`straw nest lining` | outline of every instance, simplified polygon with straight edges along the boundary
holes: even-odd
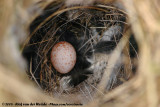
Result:
[[[100,106],[100,107],[115,106],[122,107],[126,106],[131,107],[144,107],[148,106],[155,107],[159,106],[159,98],[160,93],[159,82],[160,84],[159,75],[159,47],[157,47],[160,42],[159,36],[159,23],[160,9],[158,0],[130,0],[128,1],[124,1],[125,7],[129,14],[129,21],[131,24],[132,29],[138,42],[140,50],[140,57],[138,73],[132,80],[117,88],[111,92],[102,96],[96,98],[98,99],[94,102],[92,102],[88,105],[85,106],[91,106],[95,107]],[[23,71],[19,66],[13,55],[11,51],[7,52],[4,56],[5,51],[7,51],[2,48],[6,47],[7,50],[15,49],[12,44],[7,44],[12,38],[8,38],[13,36],[16,32],[11,32],[10,34],[6,34],[12,25],[15,24],[17,28],[27,26],[29,24],[23,24],[19,26],[19,21],[23,19],[16,18],[19,20],[15,21],[13,17],[17,17],[15,13],[22,12],[21,16],[26,16],[25,13],[27,10],[29,2],[33,3],[33,0],[29,0],[25,1],[24,5],[22,5],[22,1],[16,0],[11,1],[1,0],[0,3],[5,4],[0,8],[4,8],[0,12],[2,12],[2,16],[0,20],[0,26],[4,29],[0,31],[1,37],[1,51],[0,51],[2,59],[10,59],[5,61],[5,65],[1,60],[0,71],[0,80],[2,84],[0,84],[0,93],[2,90],[0,101],[13,102],[51,102],[53,101],[57,103],[62,103],[62,101],[50,98],[46,96],[33,87],[27,80],[19,71],[19,70]],[[18,9],[21,5],[24,11],[16,11],[12,8],[18,7]],[[16,23],[10,23],[11,20]],[[46,3],[49,0],[45,0]],[[15,3],[14,1],[19,1]],[[29,16],[31,17],[33,15],[33,14]],[[20,17],[23,18],[27,17]]]
[[[60,81],[62,77],[68,75],[61,74],[56,71],[52,65],[50,59],[50,53],[52,48],[57,42],[62,41],[66,41],[66,35],[70,35],[67,40],[68,41],[74,44],[72,37],[80,40],[84,35],[90,35],[90,37],[85,36],[87,41],[84,44],[88,45],[84,51],[92,50],[92,43],[101,41],[98,37],[93,37],[93,29],[98,29],[98,33],[97,36],[101,34],[101,38],[103,37],[103,33],[108,29],[113,26],[117,25],[121,25],[125,26],[123,32],[120,32],[124,39],[128,41],[126,35],[122,35],[128,30],[126,20],[126,16],[125,12],[119,9],[112,6],[103,5],[97,4],[93,6],[86,6],[64,7],[62,3],[57,4],[53,2],[44,9],[44,13],[39,17],[38,17],[31,23],[30,30],[31,34],[27,40],[25,44],[24,51],[29,50],[35,51],[31,54],[26,56],[29,63],[29,69],[27,72],[30,78],[34,80],[40,88],[44,89],[45,92],[52,95],[54,93],[62,93],[60,90]],[[130,56],[130,54],[133,54],[133,57],[137,57],[137,53],[135,48],[131,42],[125,49],[122,48],[119,52],[121,53],[122,50],[124,50],[123,66],[119,68],[119,70],[117,73],[117,81],[113,82],[109,90],[110,90],[118,86],[132,77],[135,66],[134,62]],[[121,36],[114,36],[114,43],[107,46],[108,50],[114,50],[112,48],[117,46],[120,40]],[[80,90],[75,87],[70,93],[76,93]],[[132,52],[128,52],[131,50],[128,48],[131,48]],[[95,87],[99,86],[96,83]],[[98,87],[93,90],[98,90]],[[131,40],[132,43],[135,40]],[[105,58],[100,60],[106,60]],[[105,70],[103,71],[110,72]],[[79,51],[76,52],[79,53]]]

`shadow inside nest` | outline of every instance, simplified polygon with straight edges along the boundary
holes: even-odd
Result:
[[[28,43],[25,46],[23,53],[24,57],[27,59],[28,65],[28,76],[36,82],[38,86],[51,95],[60,97],[73,94],[77,95],[77,99],[83,102],[91,101],[94,94],[98,89],[97,87],[101,80],[106,69],[111,69],[108,64],[108,60],[113,51],[114,50],[126,31],[128,25],[127,24],[126,19],[127,15],[122,11],[114,7],[100,5],[88,6],[80,6],[68,8],[64,8],[63,4],[59,3],[61,4],[55,5],[53,4],[46,7],[41,15],[36,18],[30,25],[30,35]],[[133,36],[131,36],[127,46],[125,48],[121,53],[121,55],[114,67],[108,81],[106,81],[107,86],[106,89],[108,91],[118,86],[131,78],[135,73],[137,67],[135,63],[137,58],[138,48]],[[77,59],[76,63],[74,67],[70,72],[66,74],[62,74],[56,71],[51,62],[50,58],[51,50],[54,45],[61,41],[66,41],[70,43],[75,48],[77,55]],[[130,61],[126,61],[127,58]]]

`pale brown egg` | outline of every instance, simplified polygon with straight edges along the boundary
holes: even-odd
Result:
[[[54,45],[53,49],[52,47],[51,56],[51,61],[54,68],[59,72],[63,74],[67,73],[71,71],[75,65],[76,61],[76,52],[74,48],[70,43],[63,41],[60,42]]]

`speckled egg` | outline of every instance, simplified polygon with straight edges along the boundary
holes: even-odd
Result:
[[[63,74],[67,73],[71,71],[75,65],[76,61],[76,52],[74,48],[70,43],[63,41],[60,42],[54,45],[53,49],[52,47],[51,56],[51,61],[54,68],[59,72]]]

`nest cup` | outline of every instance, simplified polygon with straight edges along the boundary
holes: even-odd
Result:
[[[62,93],[60,88],[60,81],[64,75],[65,76],[70,75],[72,72],[66,74],[62,74],[56,71],[51,63],[50,56],[52,48],[55,44],[61,41],[66,41],[72,44],[76,51],[79,56],[79,52],[77,45],[83,43],[86,44],[81,40],[84,36],[85,40],[89,40],[89,44],[87,48],[82,49],[87,52],[88,47],[92,51],[92,42],[99,42],[98,37],[95,41],[91,40],[92,36],[85,36],[93,33],[94,29],[98,29],[97,35],[102,35],[110,27],[115,25],[122,24],[124,29],[121,36],[114,38],[114,42],[115,46],[107,47],[111,50],[117,46],[122,36],[126,36],[124,32],[128,31],[128,27],[126,21],[127,16],[124,11],[120,10],[115,7],[111,6],[97,4],[93,6],[82,6],[66,7],[61,3],[53,2],[45,7],[41,15],[38,16],[30,25],[30,34],[28,39],[26,40],[25,45],[23,52],[24,57],[27,59],[29,67],[27,71],[28,76],[42,89],[48,94],[55,97],[54,93]],[[137,49],[133,46],[131,42],[135,41],[132,35],[130,43],[123,51],[124,55],[126,59],[124,65],[120,69],[117,78],[116,83],[109,89],[111,90],[120,85],[131,78],[134,74],[135,64],[133,68],[132,68],[134,61],[131,61],[130,55],[127,54],[133,53],[133,57],[137,57],[135,54]],[[71,91],[72,94],[76,93],[81,90],[74,89],[76,90]],[[76,43],[75,39],[79,40],[81,43]],[[130,47],[132,52],[127,52]],[[127,63],[130,61],[132,63]]]

